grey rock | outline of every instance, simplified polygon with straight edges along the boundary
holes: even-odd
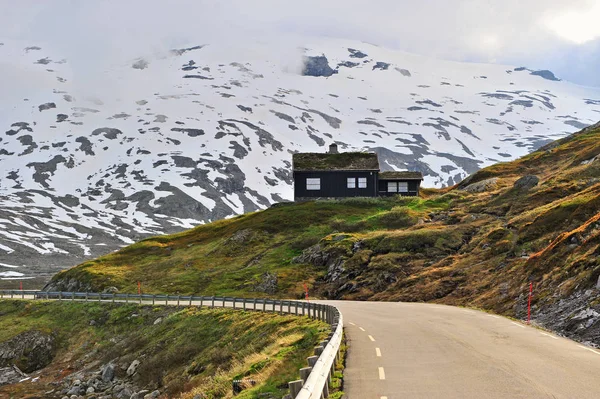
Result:
[[[348,48],[348,50],[350,53],[350,57],[353,58],[363,58],[367,57],[367,54],[364,53],[359,50]]]
[[[389,68],[390,64],[385,62],[377,62],[372,68],[372,70],[378,69],[382,70],[386,70]]]
[[[10,367],[0,367],[0,386],[12,384],[16,383],[22,379],[25,375],[15,366]]]
[[[47,366],[53,360],[55,349],[55,336],[48,334],[33,330],[35,331],[29,331],[19,334],[13,338],[0,344],[0,367],[7,367],[16,364],[26,373],[35,371]]]
[[[154,391],[150,393],[145,395],[144,398],[145,399],[155,399],[159,397],[160,396],[160,392],[157,390]]]
[[[537,176],[533,175],[526,175],[517,180],[514,184],[514,188],[524,190],[529,190],[539,184],[539,179]]]
[[[554,74],[554,73],[548,70],[536,70],[538,71],[533,71],[529,74],[536,76],[539,76],[547,80],[555,81],[559,81],[562,79],[558,79]]]
[[[132,68],[142,70],[148,68],[149,64],[149,62],[144,59],[139,59],[132,64]]]
[[[269,294],[276,294],[278,287],[278,278],[276,273],[265,272],[261,277],[261,281],[255,286],[255,290],[259,292],[263,292]]]
[[[412,76],[409,70],[405,69],[397,68],[396,66],[395,70],[401,73],[403,76],[410,77]]]
[[[101,377],[104,382],[109,382],[113,380],[115,376],[115,368],[114,364],[110,363],[106,365],[102,371]]]
[[[120,135],[124,133],[118,129],[112,128],[99,128],[92,131],[92,135],[95,136],[102,134],[103,134],[105,138],[113,140],[117,138],[119,134]]]
[[[140,362],[140,361],[136,359],[131,363],[126,372],[128,376],[133,376],[136,372],[141,363]],[[162,319],[158,318],[157,321]],[[155,322],[154,324],[159,324]]]
[[[40,112],[51,109],[56,108],[56,104],[51,102],[50,103],[46,103],[39,106],[38,108]]]
[[[461,189],[471,193],[480,193],[485,192],[492,191],[497,188],[497,184],[498,178],[491,178],[487,179],[474,183],[470,184]]]
[[[144,396],[151,392],[148,390],[142,390],[140,391],[135,393],[131,395],[130,399],[144,399]]]
[[[328,59],[323,55],[321,56],[313,56],[305,57],[304,64],[302,75],[306,76],[319,77],[329,77],[338,72],[331,68],[328,63]]]

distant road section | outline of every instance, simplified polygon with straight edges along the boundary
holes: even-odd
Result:
[[[519,399],[600,399],[600,351],[582,346],[574,342],[502,317],[471,310],[440,305],[427,304],[327,301],[340,309],[344,316],[346,332],[350,345],[345,373],[345,391],[350,399]]]

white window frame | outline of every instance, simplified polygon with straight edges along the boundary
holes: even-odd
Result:
[[[318,191],[322,188],[320,186],[321,184],[321,179],[319,178],[306,178],[306,190],[311,191]]]
[[[398,182],[398,192],[403,193],[408,193],[409,191],[408,182]]]
[[[365,177],[359,177],[358,180],[358,188],[361,189],[366,189],[367,187],[367,178]]]
[[[390,193],[397,193],[398,191],[398,184],[397,182],[389,181],[387,183],[387,192]]]
[[[347,178],[347,187],[348,189],[352,189],[356,188],[356,178],[352,177],[351,178]]]

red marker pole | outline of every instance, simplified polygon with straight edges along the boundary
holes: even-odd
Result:
[[[20,282],[20,289],[22,292],[23,288],[23,284],[21,280]]]
[[[309,302],[309,299],[308,288],[306,284],[304,284],[305,296],[306,301]]]
[[[532,297],[533,285],[531,281],[530,283],[529,292],[528,305],[528,309],[527,324],[530,324],[531,314],[531,303]]]

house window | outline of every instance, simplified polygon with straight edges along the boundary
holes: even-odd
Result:
[[[367,188],[367,178],[358,178],[358,188]]]
[[[347,188],[352,189],[356,188],[356,178],[347,178]]]
[[[320,190],[320,178],[307,178],[306,181],[306,188],[307,190],[316,191]]]
[[[388,182],[388,192],[393,193],[398,192],[398,183],[396,182]]]
[[[398,191],[401,193],[408,193],[408,182],[399,182],[398,185]]]

